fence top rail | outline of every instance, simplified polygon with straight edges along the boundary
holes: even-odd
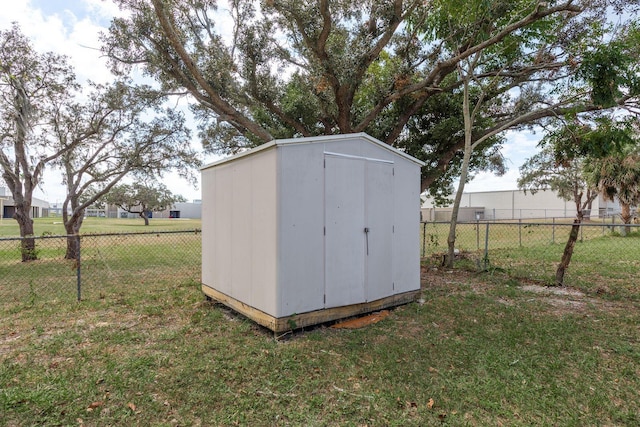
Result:
[[[574,226],[573,222],[540,222],[494,221],[481,220],[477,221],[458,221],[457,224],[483,224],[500,225],[537,226]],[[608,222],[595,223],[582,221],[579,225],[585,227],[623,227],[640,228],[640,224],[626,224],[622,222],[618,222],[614,223]],[[422,221],[421,224],[450,224],[450,221]]]
[[[129,232],[94,233],[90,233],[74,235],[49,235],[17,237],[0,237],[0,242],[5,241],[18,241],[26,239],[36,239],[40,240],[49,239],[55,239],[79,237],[81,238],[92,237],[121,236],[143,235],[176,234],[196,234],[201,233],[201,229],[189,229],[187,230],[173,230],[151,231]]]

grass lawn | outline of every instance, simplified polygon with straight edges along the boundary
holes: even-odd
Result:
[[[489,223],[487,263],[485,260],[485,241],[487,224],[459,224],[457,228],[456,248],[460,250],[460,258],[465,259],[467,268],[479,270],[485,268],[505,272],[512,277],[552,284],[555,280],[555,273],[567,241],[570,229],[570,224],[521,224],[513,223]],[[640,226],[632,225],[630,233],[625,236],[619,234],[620,226],[612,228],[591,221],[582,226],[565,279],[565,284],[580,289],[588,294],[613,300],[622,299],[640,299]],[[439,266],[447,249],[448,224],[430,224],[421,224],[420,236],[425,236],[421,242],[423,250],[431,265]]]
[[[145,226],[143,219],[119,219],[89,217],[84,220],[81,230],[81,234],[100,233],[119,233],[149,231],[166,230],[185,230],[201,228],[201,220],[197,219],[169,219],[151,218],[149,226]],[[44,234],[61,235],[66,235],[61,217],[34,218],[34,235],[39,236]],[[0,223],[0,237],[14,237],[19,236],[19,230],[17,222],[13,219],[9,218],[4,218]]]
[[[79,303],[67,301],[30,301],[0,314],[0,426],[58,425],[93,426],[261,425],[356,426],[532,426],[635,426],[640,424],[640,310],[638,298],[612,300],[575,289],[555,290],[516,281],[500,275],[424,269],[422,300],[393,310],[391,315],[380,323],[356,330],[331,329],[325,326],[290,335],[284,341],[275,341],[272,334],[224,308],[205,301],[194,281],[175,282],[161,273],[139,286]]]

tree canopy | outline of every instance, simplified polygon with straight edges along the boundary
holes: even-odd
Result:
[[[548,118],[612,108],[636,106],[638,91],[638,64],[630,59],[638,57],[638,28],[633,24],[610,25],[606,20],[614,13],[635,14],[636,0],[483,1],[439,0],[348,1],[338,0],[229,1],[225,11],[212,0],[116,0],[128,15],[114,20],[108,33],[103,35],[104,50],[116,72],[127,73],[134,65],[158,81],[165,92],[190,95],[196,102],[192,106],[200,122],[200,135],[206,148],[228,154],[278,138],[364,131],[426,162],[421,188],[425,189],[460,165],[464,140],[460,111],[462,83],[455,73],[459,64],[482,50],[486,59],[476,71],[475,79],[500,77],[500,83],[487,94],[486,105],[478,114],[478,125],[474,129],[475,141],[488,134],[540,123]],[[477,168],[503,167],[495,149],[500,137],[488,141],[470,162]]]
[[[136,214],[145,220],[145,225],[149,225],[149,214],[153,212],[160,212],[168,209],[176,203],[187,201],[181,195],[173,195],[169,189],[164,185],[159,183],[136,183],[132,184],[120,184],[113,187],[102,199],[105,203],[116,205],[127,212]]]
[[[131,86],[122,81],[107,85],[94,85],[85,102],[73,101],[59,107],[52,119],[52,134],[49,139],[52,149],[63,153],[53,162],[62,172],[66,193],[62,208],[62,216],[67,235],[74,235],[79,233],[84,217],[85,209],[95,203],[115,185],[127,176],[134,177],[142,182],[163,176],[167,170],[176,170],[187,179],[191,177],[193,168],[201,164],[190,142],[190,133],[181,114],[171,109],[162,108],[163,98],[146,86]],[[67,258],[75,259],[75,240],[68,241]]]
[[[30,42],[21,32],[18,26],[14,25],[10,30],[0,31],[0,164],[2,176],[12,194],[15,206],[14,218],[18,221],[21,237],[33,236],[33,221],[31,217],[31,206],[34,189],[39,185],[46,166],[62,155],[64,151],[50,151],[47,136],[47,124],[54,113],[54,106],[67,101],[70,97],[70,92],[78,88],[74,74],[65,57],[49,52],[43,54],[35,51]],[[36,258],[34,239],[23,239],[22,244],[22,261],[28,261]]]
[[[79,232],[86,208],[95,202],[113,186],[126,176],[134,174],[140,180],[159,177],[169,170],[176,170],[184,177],[192,177],[192,168],[201,164],[190,142],[190,131],[186,128],[184,116],[173,109],[164,108],[165,95],[147,86],[133,84],[124,78],[107,85],[99,85],[89,82],[82,86],[76,82],[74,71],[63,56],[35,51],[30,42],[15,24],[10,30],[0,32],[0,162],[2,175],[12,194],[16,207],[14,216],[20,225],[21,236],[32,236],[31,203],[34,189],[41,184],[43,171],[48,167],[61,170],[66,193],[62,211],[63,222],[68,235],[74,235]],[[22,241],[22,254],[24,262],[35,258],[35,241],[29,238]],[[68,239],[67,258],[75,258],[75,239]]]

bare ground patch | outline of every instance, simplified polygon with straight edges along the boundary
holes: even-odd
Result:
[[[609,294],[599,290],[606,285],[599,285],[594,293],[586,293],[577,288],[547,286],[528,279],[515,279],[519,285],[518,289],[527,293],[529,302],[532,297],[537,301],[550,305],[554,313],[559,315],[567,313],[583,311],[589,309],[594,309],[614,314],[623,314],[628,308],[630,303],[636,305],[631,302],[622,302],[608,301],[597,297],[602,294]],[[467,292],[472,292],[485,294],[493,288],[501,285],[505,281],[495,281],[492,277],[480,273],[461,270],[449,270],[442,268],[421,267],[421,281],[423,290],[427,292],[432,291],[445,291],[450,294],[463,294]],[[495,302],[512,307],[518,303],[518,298],[498,296]]]

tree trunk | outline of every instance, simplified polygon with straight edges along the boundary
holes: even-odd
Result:
[[[622,233],[624,236],[628,235],[631,231],[631,227],[629,227],[629,224],[631,224],[631,218],[632,220],[631,212],[631,208],[629,204],[624,203],[620,202],[621,208],[621,214],[620,214],[622,221],[625,225],[624,227],[621,227]]]
[[[145,224],[143,225],[148,226],[149,224],[149,219],[145,211],[143,211],[139,213],[139,216],[144,219]]]
[[[78,221],[74,214],[69,221],[65,223],[65,228],[67,236],[67,246],[65,255],[65,259],[72,260],[77,260],[79,263],[80,249],[80,241],[78,237],[78,233],[82,222],[82,217],[80,217],[80,221]]]
[[[67,237],[67,246],[65,255],[65,259],[72,260],[78,260],[80,252],[80,242],[77,237],[84,218],[84,209],[78,209],[78,202],[77,197],[71,197],[69,195],[63,204],[62,215],[63,222]],[[71,205],[72,212],[69,216],[69,205]]]
[[[80,259],[80,239],[78,235],[71,235],[67,234],[67,247],[65,255],[65,259],[72,260],[76,260],[76,264],[80,262],[79,257]]]
[[[445,264],[447,268],[453,268],[455,256],[455,250],[456,232],[459,208],[460,206],[462,194],[464,190],[464,180],[466,180],[466,174],[463,167],[463,171],[454,201],[451,218],[449,232],[447,240],[448,246],[448,251]],[[467,153],[465,153],[465,158],[464,162],[468,164]]]
[[[13,217],[19,223],[20,236],[22,237],[21,244],[21,256],[22,262],[27,262],[37,260],[37,256],[35,239],[33,237],[34,233],[33,220],[30,216],[31,204],[26,202],[20,203],[16,203],[15,210]]]
[[[468,80],[464,80],[464,86],[463,109],[464,129],[465,133],[464,140],[465,142],[464,147],[463,162],[461,170],[461,174],[453,206],[449,232],[447,241],[448,245],[448,251],[445,264],[447,268],[453,268],[455,253],[456,230],[459,210],[462,196],[468,175],[469,166],[472,150],[472,136],[473,116],[470,110],[469,99]]]
[[[582,212],[579,212],[573,223],[568,240],[565,246],[561,261],[556,271],[555,282],[556,286],[563,286],[565,273],[570,263],[576,242],[578,238],[580,227],[583,217]]]

